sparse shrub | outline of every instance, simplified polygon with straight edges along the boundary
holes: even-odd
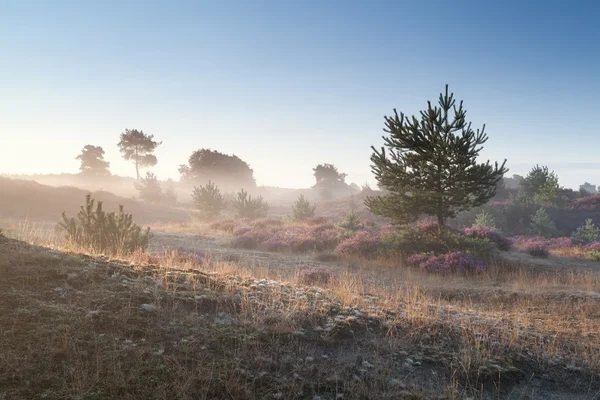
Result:
[[[548,247],[546,243],[542,240],[536,239],[531,239],[525,242],[524,245],[525,251],[529,254],[535,257],[543,258],[547,258],[549,255]]]
[[[487,239],[494,243],[499,250],[504,251],[509,251],[512,244],[512,241],[507,237],[498,232],[487,227],[483,225],[473,226],[472,228],[468,228],[464,230],[465,235],[469,237],[476,238]]]
[[[417,254],[407,258],[407,264],[410,266],[417,266],[424,271],[432,273],[448,274],[453,273],[475,273],[484,271],[487,267],[485,263],[480,259],[469,254],[459,251],[442,254],[437,256],[433,254]]]
[[[268,205],[261,196],[255,197],[254,198],[242,189],[237,195],[232,204],[235,209],[240,217],[245,218],[255,219],[257,218],[266,217],[268,212]]]
[[[589,251],[586,255],[586,258],[591,261],[600,261],[600,251],[595,250],[591,250],[593,251]]]
[[[323,268],[313,267],[311,268],[306,268],[299,271],[297,276],[300,283],[307,285],[326,284],[330,281],[332,276],[331,272]]]
[[[380,254],[383,249],[381,238],[379,235],[370,233],[366,231],[360,231],[350,238],[344,240],[336,247],[335,252],[338,256],[358,256],[368,258],[373,258]]]
[[[554,223],[550,218],[546,212],[544,208],[539,208],[535,214],[531,219],[531,228],[535,234],[546,238],[550,238],[557,235],[558,232]]]
[[[579,227],[572,235],[574,239],[583,243],[589,243],[594,242],[598,240],[600,236],[600,228],[596,227],[592,221],[592,219],[586,219],[584,225]]]
[[[147,172],[145,177],[140,179],[138,183],[137,181],[134,185],[139,194],[140,199],[147,202],[154,203],[159,203],[165,201],[165,196],[156,175],[150,172]]]
[[[305,199],[304,195],[300,195],[298,199],[295,202],[292,207],[292,219],[299,221],[304,221],[310,218],[314,217],[316,209],[316,204],[312,204],[307,200]]]
[[[205,219],[210,219],[217,218],[226,207],[226,201],[220,190],[213,182],[209,181],[206,185],[198,187],[194,187],[192,197],[196,207]]]
[[[123,255],[130,254],[139,249],[145,250],[148,245],[150,234],[150,227],[144,230],[133,222],[133,215],[123,213],[123,206],[119,206],[119,212],[106,213],[102,208],[102,201],[97,202],[88,194],[84,205],[82,205],[77,217],[68,218],[65,212],[62,213],[62,221],[58,223],[60,228],[65,232],[67,241],[93,252],[112,255]]]
[[[497,230],[495,218],[488,212],[486,210],[482,210],[479,214],[476,215],[475,221],[473,225],[475,227],[485,227],[491,230],[495,231]]]
[[[363,228],[363,227],[360,222],[360,219],[357,214],[353,211],[350,211],[346,216],[342,222],[340,222],[339,226],[345,229],[352,231],[357,231]]]
[[[235,220],[227,219],[229,220],[224,220],[215,222],[213,223],[209,226],[211,229],[225,232],[232,233],[238,226],[238,222],[237,224]]]

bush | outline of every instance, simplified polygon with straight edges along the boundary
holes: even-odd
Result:
[[[344,255],[349,256],[358,256],[368,258],[373,258],[380,254],[383,249],[381,238],[379,235],[373,234],[366,231],[362,231],[355,234],[353,237],[346,239],[339,243],[335,250],[336,255],[340,256]]]
[[[558,232],[554,223],[550,218],[546,212],[544,208],[539,208],[535,214],[531,219],[531,228],[535,234],[547,238],[557,236]]]
[[[224,220],[215,222],[209,225],[210,229],[226,232],[231,233],[238,227],[238,225],[235,220],[227,219],[229,220]]]
[[[508,251],[512,245],[512,241],[507,237],[498,232],[487,227],[482,225],[478,226],[473,226],[472,228],[468,228],[464,230],[465,235],[469,237],[476,238],[487,239],[494,243],[499,250],[504,251]]]
[[[292,207],[292,219],[299,221],[304,221],[310,218],[314,217],[316,209],[316,205],[311,203],[305,199],[304,195],[300,195],[298,199],[295,202]]]
[[[159,203],[165,201],[165,196],[156,175],[150,172],[147,172],[145,177],[140,179],[138,183],[137,181],[134,185],[139,194],[140,199],[147,202],[154,203]]]
[[[227,203],[219,188],[213,183],[210,180],[206,185],[198,187],[194,187],[192,197],[196,207],[205,219],[210,219],[217,218],[225,208]]]
[[[574,232],[572,236],[574,239],[583,243],[589,243],[597,241],[600,236],[600,228],[596,227],[592,221],[592,219],[586,219],[585,224],[581,226]]]
[[[314,268],[309,268],[301,269],[298,273],[298,281],[302,284],[308,285],[323,284],[327,284],[331,279],[331,272],[323,268],[312,267]]]
[[[489,230],[496,231],[497,229],[495,218],[488,212],[485,209],[478,214],[476,215],[475,220],[473,227],[484,227],[488,229]]]
[[[270,227],[279,227],[283,225],[283,221],[281,219],[271,218],[260,218],[262,219],[255,220],[252,224],[254,228],[258,228],[260,229]]]
[[[525,251],[529,254],[535,257],[545,258],[549,256],[548,245],[542,240],[536,239],[532,239],[525,242],[524,245]]]
[[[345,219],[341,222],[340,222],[339,226],[345,229],[352,231],[357,231],[361,229],[363,227],[357,214],[353,211],[352,211],[346,215]]]
[[[305,222],[310,225],[320,225],[328,223],[329,220],[325,217],[321,216],[314,216],[314,217],[307,219]]]
[[[592,250],[586,254],[586,258],[589,260],[594,261],[600,261],[600,251],[594,250]]]
[[[487,267],[482,260],[469,254],[460,251],[456,251],[436,256],[433,254],[418,254],[408,257],[407,262],[408,266],[417,266],[426,272],[446,274],[455,273],[474,273],[484,271]]]
[[[62,220],[59,224],[59,228],[65,231],[67,241],[93,252],[112,255],[127,255],[139,250],[146,251],[150,235],[150,227],[144,230],[133,222],[133,215],[123,213],[123,206],[119,206],[118,213],[112,212],[107,214],[103,210],[101,201],[96,202],[88,193],[85,203],[77,215],[77,219],[73,217],[69,219],[63,211]]]
[[[237,197],[233,200],[232,204],[238,213],[239,217],[244,218],[256,219],[257,218],[266,217],[268,212],[268,205],[261,196],[255,197],[254,198],[243,189],[237,193]]]

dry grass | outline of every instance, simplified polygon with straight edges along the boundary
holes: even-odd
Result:
[[[600,389],[596,378],[600,372],[600,273],[582,268],[533,268],[525,260],[499,261],[484,275],[473,277],[440,277],[405,268],[390,260],[344,260],[329,265],[335,278],[319,289],[299,286],[295,268],[272,268],[253,261],[251,253],[241,253],[236,262],[225,261],[208,252],[200,259],[172,250],[150,256],[138,253],[123,261],[64,254],[6,239],[0,245],[0,291],[7,294],[0,303],[0,326],[9,328],[0,333],[0,388],[11,398],[34,398],[43,394],[48,398],[284,398],[423,398],[596,398]],[[82,251],[68,248],[48,229],[25,224],[7,232],[37,244],[49,244],[65,251]],[[141,311],[141,304],[153,304],[155,311]]]

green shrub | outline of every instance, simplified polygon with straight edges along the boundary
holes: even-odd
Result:
[[[531,219],[531,228],[534,234],[542,237],[549,238],[556,236],[558,233],[554,222],[550,218],[546,212],[544,208],[539,208],[535,214]]]
[[[594,261],[600,261],[600,251],[596,250],[592,250],[586,254],[586,258],[589,260]]]
[[[139,194],[139,198],[144,201],[152,203],[159,203],[165,201],[165,196],[156,175],[150,172],[147,172],[145,177],[140,179],[138,183],[137,181],[134,185],[137,190]]]
[[[497,230],[496,222],[494,217],[488,212],[486,210],[482,210],[478,215],[477,213],[473,226],[482,227],[486,227],[492,230]]]
[[[239,193],[238,191],[236,198],[232,202],[233,207],[235,208],[240,218],[247,218],[254,219],[259,218],[266,217],[268,213],[268,205],[261,196],[255,197],[254,198],[242,189]]]
[[[144,230],[133,222],[132,215],[123,213],[123,206],[119,206],[119,212],[105,213],[102,208],[102,202],[98,201],[95,205],[95,200],[88,193],[85,204],[81,208],[76,218],[68,218],[63,211],[62,216],[62,221],[58,223],[60,228],[65,231],[67,241],[90,251],[97,253],[113,255],[126,255],[140,249],[143,251],[147,249],[150,235],[150,227]]]
[[[198,187],[194,187],[192,197],[196,207],[204,219],[212,219],[218,217],[226,206],[227,202],[217,186],[213,183],[210,180],[206,185]]]
[[[292,207],[292,219],[299,221],[304,221],[310,218],[314,217],[316,209],[316,205],[312,204],[307,200],[305,199],[304,195],[300,195],[298,199],[295,202]]]
[[[406,255],[425,253],[429,253],[440,254],[457,251],[462,251],[480,257],[485,258],[497,253],[496,245],[488,239],[473,237],[468,237],[458,232],[447,230],[440,234],[429,234],[423,233],[415,229],[406,229],[395,234],[387,236],[383,239],[388,250],[394,251],[398,251]]]
[[[345,229],[352,231],[357,231],[363,228],[362,224],[360,223],[360,219],[357,214],[353,211],[350,211],[346,216],[342,222],[340,222],[339,226]]]
[[[598,240],[600,236],[600,228],[596,227],[591,219],[586,219],[584,225],[579,227],[573,234],[572,237],[577,240],[585,243],[589,243],[594,242]]]

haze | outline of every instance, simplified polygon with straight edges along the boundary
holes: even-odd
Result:
[[[594,117],[600,85],[600,34],[597,26],[598,6],[593,2],[523,2],[442,4],[409,2],[230,2],[77,2],[13,1],[0,4],[0,86],[0,131],[3,139],[0,173],[77,173],[79,164],[74,158],[85,144],[103,146],[113,174],[132,177],[135,171],[117,152],[118,135],[126,128],[142,129],[164,143],[155,152],[159,161],[153,170],[160,179],[178,178],[177,165],[185,163],[193,149],[210,148],[237,155],[249,163],[260,186],[305,187],[313,184],[312,167],[327,161],[348,174],[348,182],[375,182],[369,168],[370,145],[380,146],[384,117],[396,108],[409,114],[416,113],[447,84],[467,106],[470,118],[476,125],[486,123],[490,137],[482,156],[493,161],[508,158],[509,172],[524,175],[535,163],[544,163],[559,174],[563,186],[576,188],[585,181],[594,181],[600,169],[596,156],[600,138]]]

